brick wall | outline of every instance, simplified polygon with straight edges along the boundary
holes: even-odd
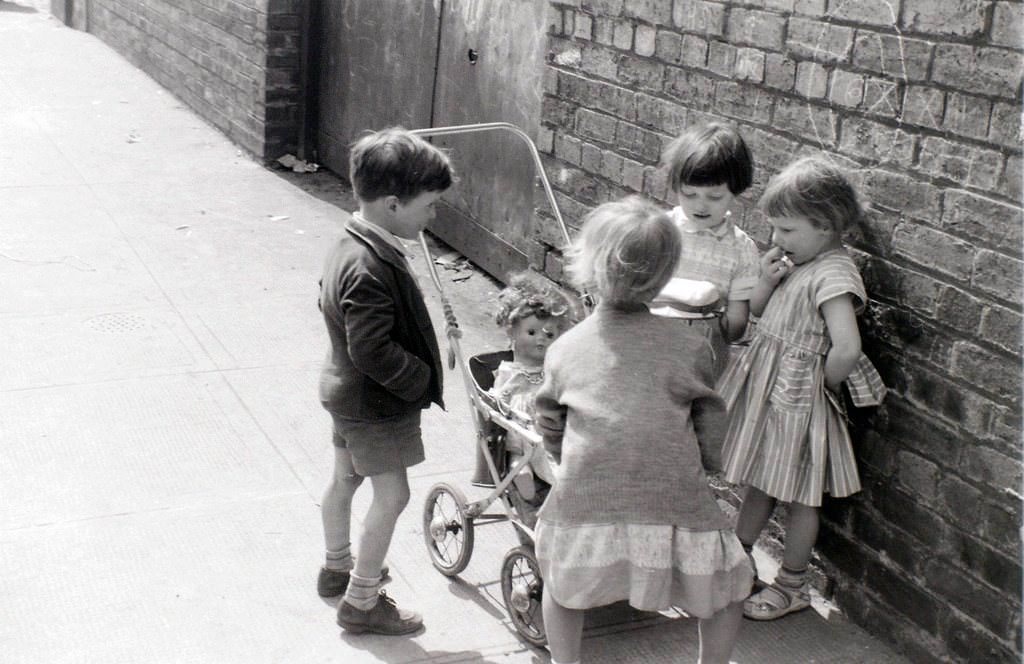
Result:
[[[733,217],[761,243],[769,229],[753,206],[770,176],[797,155],[822,149],[847,166],[873,207],[868,222],[850,239],[872,299],[862,324],[866,347],[892,389],[884,407],[854,414],[853,427],[865,490],[854,499],[826,502],[818,552],[835,600],[852,619],[895,643],[914,661],[1021,661],[1020,489],[1021,299],[1021,2],[973,0],[552,0],[549,11],[550,50],[538,144],[545,156],[561,211],[572,226],[595,204],[636,191],[669,205],[669,193],[657,160],[668,139],[688,124],[716,118],[738,123],[753,149],[757,165],[756,184],[740,201]],[[530,254],[552,278],[561,278],[560,238],[542,218],[533,235],[540,248]]]
[[[242,147],[268,160],[296,150],[300,126],[300,58],[301,0],[88,0],[72,0],[74,23],[108,43]]]

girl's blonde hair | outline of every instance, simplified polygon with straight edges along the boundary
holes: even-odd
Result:
[[[581,231],[568,250],[569,261],[567,270],[573,285],[594,295],[602,302],[614,307],[649,302],[660,292],[672,276],[678,263],[681,249],[681,234],[663,210],[641,198],[633,196],[600,205],[589,213],[585,219]]]
[[[770,217],[805,217],[817,228],[830,229],[838,234],[860,223],[863,216],[863,210],[855,189],[841,169],[823,157],[813,156],[802,158],[788,165],[770,181],[759,202],[759,207]]]

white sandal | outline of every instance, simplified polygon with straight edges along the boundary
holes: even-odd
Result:
[[[762,621],[768,621],[780,618],[788,614],[808,608],[810,605],[809,584],[805,582],[798,588],[790,588],[773,583],[766,586],[761,590],[744,601],[743,610],[744,616],[750,619]]]

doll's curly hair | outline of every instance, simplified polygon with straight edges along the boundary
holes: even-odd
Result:
[[[511,275],[505,288],[498,294],[495,320],[498,325],[507,328],[513,325],[520,320],[533,316],[539,319],[567,316],[572,324],[579,321],[579,307],[572,297],[554,285],[527,272],[519,272]]]

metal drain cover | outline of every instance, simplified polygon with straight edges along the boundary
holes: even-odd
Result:
[[[96,316],[85,321],[86,326],[96,331],[112,334],[121,334],[144,329],[148,326],[147,320],[142,316],[136,314],[126,313],[110,313]]]

